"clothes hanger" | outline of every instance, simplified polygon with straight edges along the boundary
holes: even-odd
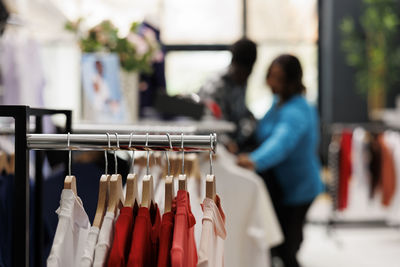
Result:
[[[115,174],[112,175],[110,181],[110,199],[109,204],[107,210],[108,212],[112,212],[116,215],[118,209],[122,207],[124,202],[123,188],[122,183],[122,177],[118,172],[118,166],[116,153],[116,149],[114,149],[115,170]],[[117,144],[117,149],[119,149],[119,140],[118,135],[119,134],[115,133]]]
[[[99,182],[99,189],[97,206],[95,215],[92,226],[97,226],[100,230],[103,220],[104,216],[106,212],[109,198],[110,179],[111,177],[108,173],[108,167],[107,150],[104,150],[105,162],[105,174],[102,175]],[[110,146],[110,137],[108,133],[107,133],[109,148]]]
[[[6,173],[13,175],[15,174],[15,155],[14,153],[9,156],[8,167],[8,172]]]
[[[214,150],[212,140],[213,135],[211,133],[210,135],[210,175],[209,173],[206,177],[206,197],[212,199],[214,202],[216,199],[216,181],[215,176],[213,173],[213,152]]]
[[[181,140],[182,158],[182,165],[181,174],[179,176],[178,182],[179,186],[179,190],[183,190],[187,191],[187,178],[184,171],[184,143],[183,132],[181,135]]]
[[[64,182],[64,189],[68,189],[72,190],[76,197],[77,195],[78,197],[77,190],[76,181],[76,177],[71,175],[71,168],[72,154],[70,146],[70,134],[68,131],[67,138],[67,146],[69,150],[69,158],[68,171],[68,175],[65,177]]]
[[[136,204],[137,205],[139,204],[138,197],[138,193],[137,176],[134,172],[135,155],[135,151],[133,148],[132,153],[132,162],[131,164],[133,173],[129,173],[127,177],[126,186],[126,194],[125,198],[124,207],[132,207]],[[128,149],[132,148],[131,147],[133,133],[131,133],[130,136],[129,145]]]
[[[150,175],[149,164],[150,154],[148,146],[148,138],[149,134],[147,132],[146,137],[146,141],[147,159],[146,174],[143,179],[142,183],[143,183],[141,207],[143,207],[150,208],[151,204],[155,203],[154,202],[154,184],[152,175]]]
[[[164,213],[169,212],[172,210],[172,206],[173,200],[175,196],[174,181],[173,177],[170,173],[171,168],[168,153],[168,149],[165,153],[167,162],[167,174],[165,180],[165,190]],[[172,149],[172,143],[170,137],[170,136],[167,132],[167,137],[169,141],[170,149],[171,151]]]

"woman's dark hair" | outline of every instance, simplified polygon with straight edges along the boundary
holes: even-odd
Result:
[[[282,68],[285,76],[284,87],[283,91],[280,96],[282,101],[284,102],[290,99],[293,95],[305,93],[306,89],[302,82],[303,73],[300,62],[297,57],[289,54],[282,54],[273,60],[273,61],[268,69],[266,78],[269,78],[272,66],[277,65]]]

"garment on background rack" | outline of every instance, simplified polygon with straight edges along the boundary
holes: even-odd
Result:
[[[378,141],[380,145],[382,160],[381,172],[380,172],[382,192],[382,204],[385,206],[389,206],[392,200],[395,193],[396,187],[396,176],[394,164],[393,159],[393,154],[387,145],[387,140],[385,140],[384,133],[378,136]]]
[[[351,176],[352,169],[351,156],[351,151],[352,133],[348,131],[344,131],[341,136],[340,153],[340,165],[339,196],[339,200],[338,207],[340,211],[346,208],[348,203],[348,187]]]

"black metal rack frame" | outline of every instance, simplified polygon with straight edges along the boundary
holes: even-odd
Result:
[[[27,134],[29,134],[29,124],[31,117],[35,117],[35,133],[42,133],[43,129],[43,117],[58,114],[62,114],[66,116],[65,133],[71,132],[72,122],[72,110],[64,110],[33,108],[26,106],[0,106],[0,117],[10,117],[14,118],[15,124],[15,173],[13,199],[13,218],[12,241],[12,266],[29,266],[29,255],[30,251],[29,242],[29,235],[30,233],[29,224],[29,150],[27,140]],[[43,177],[42,168],[44,160],[44,151],[36,151],[35,158],[35,220],[34,224],[35,246],[36,252],[34,256],[34,260],[35,266],[42,266],[43,236],[42,208],[43,186]],[[68,158],[66,154],[65,160],[65,164],[68,164]]]

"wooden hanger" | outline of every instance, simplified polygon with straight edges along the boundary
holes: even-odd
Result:
[[[210,134],[210,145],[211,147],[209,155],[210,159],[210,175],[209,173],[206,177],[206,197],[213,200],[215,203],[216,197],[216,179],[213,173],[213,150],[214,152],[213,143],[213,136],[214,135]]]
[[[216,199],[216,185],[215,176],[210,174],[206,176],[206,197],[215,201]]]
[[[76,197],[77,196],[78,196],[77,192],[76,177],[71,175],[67,175],[64,180],[64,189],[68,189],[72,190]]]
[[[172,210],[172,206],[173,200],[175,196],[174,181],[174,179],[172,175],[167,175],[165,178],[165,195],[164,212],[169,212]]]
[[[171,169],[169,155],[168,157],[169,152],[167,150],[165,153],[166,157],[167,169],[167,174],[165,178],[165,194],[164,209],[164,213],[169,212],[172,210],[172,206],[173,200],[175,196],[174,179],[172,175],[170,175],[170,171]],[[173,150],[173,148],[170,136],[168,133],[166,135],[169,141],[170,149],[171,150]]]
[[[127,175],[126,186],[126,193],[125,198],[124,207],[133,207],[135,203],[135,201],[137,205],[139,203],[138,198],[138,193],[137,176],[135,173],[131,173]],[[131,164],[132,172],[134,172],[135,158],[135,152],[133,149],[132,156],[132,160]],[[129,149],[131,148],[133,132],[130,135],[129,145],[128,147]]]
[[[178,186],[179,190],[183,190],[187,191],[187,177],[185,173],[184,164],[185,160],[184,155],[184,145],[183,132],[181,135],[181,142],[182,158],[181,173],[178,178]]]
[[[138,194],[137,175],[135,174],[128,174],[126,184],[126,194],[125,198],[124,207],[133,207],[136,201],[137,205],[139,203],[138,198]]]
[[[108,206],[107,211],[109,212],[113,212],[116,216],[118,209],[122,208],[124,203],[124,199],[122,181],[122,176],[119,174],[117,174],[118,170],[118,166],[117,164],[118,162],[115,150],[114,150],[115,174],[112,175],[110,181],[110,197]],[[117,147],[119,150],[119,140],[118,135],[119,134],[115,133],[117,143]],[[110,148],[110,143],[109,146]]]
[[[64,189],[68,189],[72,190],[76,197],[77,195],[78,197],[77,190],[76,181],[76,177],[72,175],[71,174],[72,155],[71,149],[69,149],[69,158],[68,171],[68,175],[65,177],[64,182]],[[70,134],[68,131],[67,138],[67,147],[70,148]]]
[[[110,185],[110,180],[111,176],[109,175],[103,174],[100,179],[99,185],[99,189],[97,206],[95,215],[93,223],[93,227],[94,225],[100,229],[102,224],[105,213],[106,213],[109,195]]]
[[[141,207],[151,208],[150,207],[153,202],[154,204],[154,187],[153,176],[151,175],[145,175],[143,179],[143,183]]]
[[[119,209],[123,206],[124,200],[123,190],[122,183],[122,176],[119,174],[114,174],[111,176],[110,183],[110,195],[109,202],[107,210],[107,212],[112,212],[116,214],[118,209]]]

